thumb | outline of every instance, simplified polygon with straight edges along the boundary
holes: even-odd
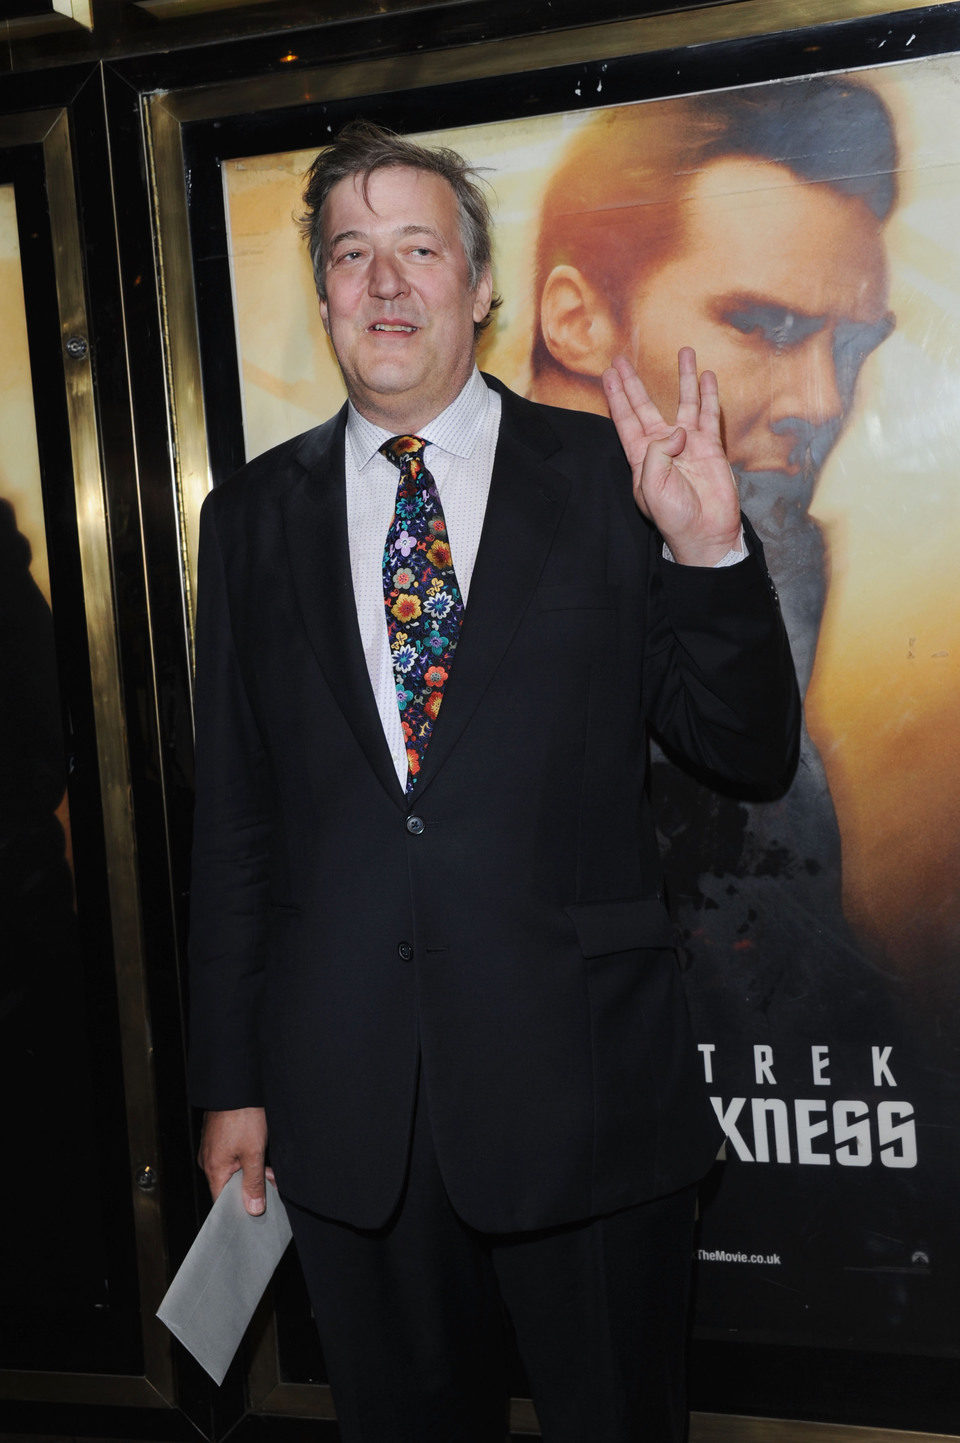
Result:
[[[263,1158],[244,1163],[242,1189],[244,1207],[250,1215],[260,1215],[264,1213],[266,1205],[266,1193],[265,1174]]]
[[[678,427],[666,437],[651,441],[647,449],[642,468],[640,483],[642,491],[649,497],[656,496],[666,480],[672,468],[674,459],[682,452],[686,443],[686,432],[682,427]]]
[[[649,450],[661,453],[663,470],[669,469],[670,461],[681,453],[686,443],[686,430],[678,425],[670,435],[660,440],[651,443]]]

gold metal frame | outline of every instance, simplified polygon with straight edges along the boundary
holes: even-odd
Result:
[[[150,159],[168,375],[168,396],[174,439],[181,536],[181,559],[191,638],[194,619],[194,589],[200,506],[211,484],[206,435],[181,134],[183,123],[347,98],[518,73],[531,69],[530,40],[523,37],[422,53],[343,63],[150,95],[144,102],[144,122]],[[890,0],[732,0],[704,8],[536,36],[536,70],[770,34],[890,13]],[[897,12],[919,10],[951,0],[898,0]]]
[[[89,338],[83,265],[67,111],[50,109],[0,120],[0,147],[42,144],[64,360],[66,395],[98,757],[126,1103],[126,1119],[134,1174],[131,1178],[145,1368],[143,1376],[16,1370],[0,1371],[0,1396],[14,1399],[166,1407],[175,1403],[171,1341],[153,1314],[169,1279],[159,1192],[137,1188],[134,1176],[148,1166],[156,1173],[159,1144],[148,1005],[145,992],[141,921],[127,740],[117,643],[108,526],[89,347],[74,357],[65,347],[69,338]]]
[[[170,419],[181,544],[181,573],[192,645],[195,613],[195,584],[200,506],[211,485],[195,305],[195,295],[180,118],[165,94],[149,98],[145,107],[144,124],[155,221],[155,241]]]
[[[144,119],[150,155],[168,376],[168,399],[175,441],[183,574],[192,634],[199,510],[211,483],[208,454],[181,133],[182,124],[226,116],[518,73],[531,69],[529,38],[524,37],[421,53],[321,66],[263,77],[155,94],[144,99]],[[700,9],[536,36],[536,70],[776,33],[891,13],[891,0],[732,0]],[[831,1424],[701,1413],[692,1415],[690,1443],[931,1443],[960,1437]],[[257,1413],[323,1419],[335,1417],[328,1386],[286,1382],[279,1375],[275,1321],[266,1304],[252,1336],[248,1377],[250,1405]],[[537,1420],[529,1399],[512,1399],[510,1421],[514,1433],[538,1436]],[[894,0],[897,13],[928,8],[931,0]]]
[[[693,1412],[690,1422],[689,1443],[955,1443],[959,1435],[935,1434],[818,1422]],[[251,1410],[261,1414],[329,1420],[336,1417],[330,1389],[327,1385],[284,1382],[279,1379],[275,1318],[266,1301],[260,1308],[249,1339],[253,1346],[248,1375],[248,1393]],[[539,1425],[531,1401],[517,1397],[510,1401],[509,1430],[517,1436],[539,1437]]]
[[[950,1443],[957,1435],[932,1434],[814,1422],[802,1422],[770,1418],[745,1418],[714,1414],[694,1414],[692,1418],[689,1443]]]

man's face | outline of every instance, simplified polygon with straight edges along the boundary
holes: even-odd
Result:
[[[486,316],[492,293],[489,273],[472,289],[460,231],[456,198],[450,184],[434,174],[405,166],[373,171],[364,197],[362,176],[347,177],[332,188],[324,207],[326,299],[320,306],[323,323],[331,339],[351,399],[362,414],[390,430],[417,432],[451,403],[468,379],[474,363],[474,323]]]
[[[624,319],[621,339],[651,393],[669,420],[675,412],[677,347],[684,343],[696,348],[699,367],[718,373],[728,457],[740,473],[778,473],[783,491],[805,506],[815,476],[840,430],[862,361],[889,333],[885,260],[876,220],[864,202],[820,184],[807,184],[774,162],[729,157],[714,162],[698,176],[682,206],[682,230],[677,252],[660,268],[642,278]],[[796,479],[796,487],[782,486],[787,477]]]

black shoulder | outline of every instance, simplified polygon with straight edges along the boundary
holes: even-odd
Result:
[[[325,456],[342,436],[345,420],[345,409],[321,424],[282,442],[257,456],[224,480],[216,484],[203,503],[204,508],[211,507],[221,514],[236,507],[243,509],[257,505],[261,499],[278,497],[304,473],[322,465]]]
[[[552,450],[571,447],[592,449],[602,454],[612,450],[615,455],[620,451],[619,439],[612,421],[607,417],[591,413],[552,406],[522,397],[494,377],[484,373],[485,382],[501,396],[504,416],[517,431],[546,455]]]

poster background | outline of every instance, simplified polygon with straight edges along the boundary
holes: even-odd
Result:
[[[0,326],[4,340],[0,353],[0,495],[14,507],[18,529],[29,541],[32,553],[31,572],[49,606],[50,588],[36,430],[14,187],[10,184],[0,186]]]
[[[29,574],[50,609],[51,589],[24,293],[21,268],[14,184],[0,185],[0,335],[4,336],[0,356],[0,503],[5,501],[12,510],[9,522],[29,544]],[[55,812],[63,830],[68,863],[72,858],[68,800],[64,790]]]
[[[0,186],[0,524],[0,988],[0,1092],[14,1101],[6,1115],[6,1145],[21,1178],[28,1180],[28,1208],[19,1190],[8,1190],[0,1204],[0,1333],[8,1366],[29,1354],[35,1327],[55,1349],[59,1334],[102,1304],[106,1289],[100,1196],[94,1185],[64,1210],[63,1181],[89,1168],[93,1110],[82,944],[76,914],[60,670],[51,603],[50,569],[14,184]],[[52,1149],[49,1143],[50,1119],[62,1114],[64,1097],[70,1098],[70,1126]]]
[[[960,615],[951,586],[960,539],[960,488],[956,483],[955,438],[958,432],[960,168],[956,59],[947,57],[862,72],[892,111],[900,145],[900,200],[886,231],[895,332],[865,364],[846,429],[823,470],[812,507],[829,547],[829,586],[807,706],[808,726],[826,769],[842,839],[844,912],[856,939],[856,955],[820,958],[819,996],[796,996],[764,1018],[739,1007],[736,975],[691,966],[688,977],[698,1035],[716,1046],[714,1082],[721,1098],[757,1094],[752,1047],[762,1042],[778,1051],[776,1096],[787,1100],[850,1097],[874,1110],[888,1095],[915,1106],[919,1137],[917,1168],[841,1167],[835,1163],[746,1165],[733,1156],[717,1170],[703,1218],[703,1250],[782,1257],[779,1266],[704,1261],[698,1276],[698,1323],[713,1334],[937,1352],[957,1347],[948,1306],[956,1279],[956,1246],[944,1197],[955,1193],[957,1156],[955,1010],[960,901],[960,772],[955,763],[960,694]],[[248,456],[326,417],[343,400],[339,377],[318,321],[309,266],[291,221],[311,151],[231,161],[224,168]],[[497,283],[506,300],[480,362],[523,392],[533,323],[532,257],[540,195],[568,140],[589,118],[581,112],[464,128],[436,136],[488,168],[494,191]],[[870,1050],[892,1045],[896,1090],[874,1082]],[[811,1046],[830,1047],[832,1084],[813,1083]],[[811,949],[821,946],[810,917]]]

